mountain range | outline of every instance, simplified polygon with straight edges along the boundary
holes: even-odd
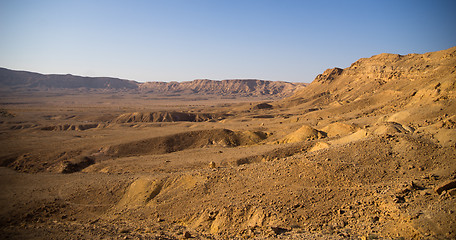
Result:
[[[23,71],[17,71],[4,68],[0,68],[0,87],[4,89],[17,90],[29,90],[31,89],[38,90],[74,89],[85,90],[110,91],[135,91],[143,93],[168,94],[211,94],[224,96],[225,95],[254,96],[268,96],[283,97],[290,96],[296,90],[305,86],[305,83],[295,83],[280,81],[272,81],[253,79],[240,79],[220,80],[199,79],[191,81],[177,82],[140,82],[115,78],[105,77],[89,77],[77,76],[69,74],[45,74]]]

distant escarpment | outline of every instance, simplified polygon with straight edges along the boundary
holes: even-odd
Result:
[[[138,83],[132,81],[106,77],[86,77],[76,76],[69,74],[64,75],[56,74],[50,74],[48,75],[23,71],[16,71],[3,68],[0,68],[0,85],[3,89],[7,87],[13,90],[20,90],[33,89],[37,90],[60,89],[76,89],[80,88],[89,89],[104,89],[108,90],[129,89],[138,89]]]
[[[184,82],[172,82],[168,83],[164,82],[149,82],[141,84],[139,87],[142,91],[157,93],[167,93],[208,94],[212,94],[224,96],[228,96],[234,94],[244,96],[260,96],[269,95],[281,97],[292,95],[296,90],[305,86],[305,84],[299,83],[294,83],[279,81],[271,81],[251,79],[241,79],[223,80],[219,81],[204,79]]]
[[[279,81],[272,81],[252,79],[214,80],[202,79],[190,81],[178,82],[147,82],[143,83],[129,80],[105,77],[88,77],[76,76],[68,74],[64,75],[53,74],[49,75],[23,71],[16,71],[3,68],[0,68],[0,87],[14,91],[31,90],[39,91],[44,90],[48,91],[57,90],[68,90],[108,92],[117,91],[125,91],[143,93],[149,93],[167,95],[187,95],[191,94],[206,95],[254,97],[259,96],[270,96],[280,98],[290,96],[298,89],[304,88],[305,84],[301,83],[294,83]]]

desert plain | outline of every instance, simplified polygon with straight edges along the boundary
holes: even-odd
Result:
[[[132,81],[104,78],[85,78],[69,75],[45,75],[1,69],[0,74],[0,238],[5,239],[312,239],[455,239],[456,233],[456,47],[441,51],[410,55],[383,54],[361,59],[344,69],[331,68],[319,75],[309,84],[247,80],[198,80],[181,83],[137,83]]]

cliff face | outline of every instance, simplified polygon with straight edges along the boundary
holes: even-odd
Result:
[[[254,96],[271,95],[279,97],[290,96],[296,90],[304,87],[306,85],[299,83],[295,83],[249,79],[240,79],[216,81],[204,79],[189,81],[180,83],[176,82],[169,83],[157,82],[149,82],[145,83],[140,86],[141,91],[160,93],[188,93],[209,94],[222,95],[222,96],[235,94],[245,96]]]
[[[373,105],[383,105],[392,104],[399,108],[410,107],[412,103],[427,104],[441,102],[452,103],[455,97],[456,73],[456,47],[445,50],[423,54],[411,54],[403,56],[395,54],[381,54],[368,58],[360,59],[347,68],[343,69],[337,68],[329,69],[317,76],[309,86],[297,92],[292,96],[281,103],[288,106],[295,106],[312,104],[320,107],[363,103]]]
[[[3,68],[0,68],[0,87],[15,90],[31,89],[40,90],[67,89],[84,89],[89,90],[116,91],[121,90],[136,91],[144,93],[169,94],[200,94],[204,95],[208,94],[224,96],[228,95],[245,96],[263,96],[284,97],[292,95],[298,89],[303,88],[306,84],[250,79],[239,79],[218,81],[205,79],[181,82],[150,82],[142,83],[133,81],[114,78],[100,77],[85,77],[70,75],[47,75],[22,71],[15,71]]]

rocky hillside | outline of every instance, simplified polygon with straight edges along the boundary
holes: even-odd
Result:
[[[383,53],[369,58],[362,58],[357,61],[347,68],[343,69],[338,68],[328,69],[323,73],[318,75],[312,83],[306,88],[299,91],[286,101],[293,105],[298,105],[313,99],[324,103],[337,101],[341,104],[346,104],[352,102],[374,97],[381,98],[378,95],[390,93],[399,98],[406,99],[421,98],[425,95],[433,95],[430,100],[438,100],[440,96],[446,95],[455,90],[456,68],[456,46],[450,49],[423,54],[415,54],[403,55]],[[383,99],[390,102],[393,99]]]
[[[54,74],[50,75],[21,71],[15,71],[3,68],[0,68],[0,88],[15,90],[33,89],[38,90],[71,89],[84,89],[88,90],[117,91],[122,90],[135,91],[143,93],[148,93],[172,95],[179,94],[192,94],[228,96],[232,95],[241,96],[265,96],[284,97],[292,95],[294,91],[305,86],[303,83],[293,83],[278,81],[271,81],[251,79],[239,79],[218,81],[205,79],[199,80],[180,82],[150,82],[142,83],[134,81],[104,77],[85,77],[70,75],[58,75]]]
[[[431,53],[402,55],[384,53],[368,58],[360,59],[347,68],[343,69],[337,68],[329,69],[317,76],[309,86],[297,92],[289,98],[279,103],[284,106],[303,108],[310,106],[323,109],[334,108],[346,113],[361,110],[360,117],[381,113],[385,114],[398,112],[402,110],[407,110],[403,117],[413,115],[415,120],[425,118],[444,109],[448,114],[456,112],[455,96],[456,82],[456,46],[449,49]]]

